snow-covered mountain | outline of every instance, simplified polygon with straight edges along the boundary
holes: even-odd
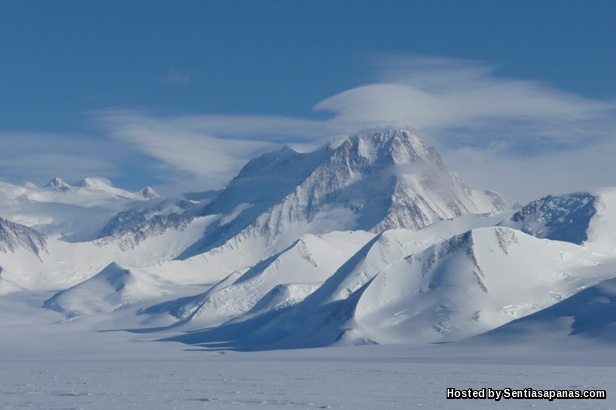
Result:
[[[22,186],[17,186],[6,183],[0,181],[0,216],[35,229],[48,236],[74,242],[88,241],[96,238],[102,229],[117,213],[131,208],[138,204],[151,200],[157,196],[151,188],[147,187],[136,193],[129,192],[112,186],[111,182],[103,178],[86,178],[73,187],[59,178],[54,178],[43,187],[38,187],[30,182]]]
[[[206,251],[233,239],[240,244],[245,238],[259,237],[280,252],[303,234],[320,234],[336,230],[365,230],[377,233],[390,229],[403,228],[417,230],[442,219],[448,219],[468,213],[489,213],[507,209],[511,205],[495,192],[475,190],[467,186],[460,177],[446,169],[438,153],[408,131],[391,130],[386,132],[366,133],[352,136],[336,149],[324,149],[308,154],[300,154],[288,149],[265,155],[249,163],[221,194],[204,212],[231,212],[231,217],[224,218],[197,244],[185,256]]]
[[[131,270],[125,269],[114,261],[92,277],[74,286],[56,293],[51,297],[43,302],[43,307],[63,313],[69,320],[89,315],[116,312],[144,299],[160,296],[160,284],[153,278],[137,270]]]
[[[513,215],[508,225],[537,237],[570,242],[580,244],[588,239],[587,231],[591,219],[597,212],[597,208],[600,204],[598,197],[586,192],[581,192],[563,196],[548,196],[531,202]]]
[[[23,225],[17,224],[2,218],[0,218],[0,252],[15,252],[18,248],[26,249],[37,255],[42,251],[45,250],[46,242],[46,236],[35,230],[27,227]]]
[[[127,285],[134,281],[134,277],[129,270],[122,269],[118,264],[112,263],[93,277],[68,289],[59,292],[44,302],[43,306],[66,314],[72,318],[80,315],[111,311],[121,308],[123,304],[122,297],[126,290]]]
[[[92,324],[95,329],[131,329],[153,333],[153,338],[166,339],[173,328],[173,340],[220,348],[261,349],[326,346],[331,344],[406,343],[418,344],[455,341],[483,333],[565,302],[580,292],[616,276],[616,189],[544,197],[516,210],[496,193],[471,188],[446,168],[438,153],[408,131],[393,130],[355,134],[336,147],[327,146],[310,153],[299,153],[287,148],[253,158],[223,190],[160,198],[150,187],[134,193],[114,187],[104,178],[87,178],[73,187],[56,177],[44,188],[0,183],[0,292],[47,292],[40,305],[58,312],[59,317]]]

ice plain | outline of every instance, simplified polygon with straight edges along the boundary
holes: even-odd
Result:
[[[42,295],[4,295],[0,302],[0,315],[3,325],[0,330],[0,407],[10,409],[192,409],[197,408],[226,409],[329,408],[333,409],[488,408],[613,409],[616,405],[613,388],[616,384],[616,351],[612,346],[581,337],[567,337],[558,332],[507,343],[494,343],[484,338],[457,343],[422,346],[395,345],[339,347],[251,352],[218,351],[192,347],[178,343],[151,341],[151,335],[117,331],[105,332],[89,330],[90,324],[78,321],[58,323],[58,313],[38,308]],[[607,389],[607,400],[502,400],[497,403],[491,400],[446,400],[446,387],[467,388]]]

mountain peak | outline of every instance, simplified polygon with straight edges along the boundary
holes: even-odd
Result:
[[[105,178],[97,177],[87,177],[82,180],[79,185],[80,187],[89,188],[99,189],[102,187],[111,187],[113,186],[111,181]]]
[[[144,199],[153,199],[158,197],[158,195],[154,189],[152,187],[148,186],[144,188],[140,191],[140,192]]]
[[[428,146],[420,139],[409,131],[392,129],[383,131],[364,131],[356,134],[348,138],[342,146],[344,151],[355,154],[359,157],[367,159],[369,163],[374,163],[379,161],[388,164],[397,164],[422,163],[431,164],[440,168],[444,166],[439,154],[434,148]]]
[[[466,185],[459,176],[447,170],[436,150],[426,145],[412,133],[402,130],[386,130],[388,131],[362,132],[351,136],[335,149],[324,151],[322,156],[311,172],[280,201],[260,215],[247,229],[246,236],[253,229],[275,241],[294,224],[301,225],[303,233],[320,233],[333,230],[365,230],[378,233],[391,229],[403,228],[417,230],[440,220],[453,218],[466,213],[487,213],[507,209],[508,203],[497,194],[473,189]]]
[[[59,188],[65,190],[69,189],[69,185],[60,178],[59,177],[55,177],[46,184],[45,187],[55,188]]]
[[[599,201],[597,196],[587,192],[578,192],[564,195],[549,195],[531,202],[513,215],[509,223],[514,227],[528,234],[538,237],[569,242],[580,245],[588,239],[587,231],[591,220],[597,212]]]
[[[420,229],[441,219],[447,219],[467,213],[479,213],[492,212],[507,209],[508,203],[495,193],[475,190],[467,186],[461,178],[447,169],[437,151],[423,142],[420,138],[406,130],[387,130],[383,131],[364,131],[349,137],[334,153],[318,179],[325,182],[315,182],[327,190],[334,189],[340,193],[319,194],[322,199],[337,196],[345,202],[345,207],[355,212],[359,228],[377,232],[397,228]]]
[[[79,187],[90,191],[127,199],[134,200],[152,199],[158,196],[154,190],[150,187],[147,187],[135,193],[114,187],[112,182],[109,179],[101,177],[88,177],[83,179],[79,185]]]

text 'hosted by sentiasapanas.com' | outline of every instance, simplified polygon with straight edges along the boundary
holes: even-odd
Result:
[[[446,398],[454,400],[457,399],[481,399],[498,401],[502,400],[521,399],[543,399],[551,401],[558,399],[606,399],[607,395],[605,390],[546,389],[540,389],[526,388],[522,389],[506,388],[501,389],[485,388],[474,389],[470,388],[464,389],[446,388]]]

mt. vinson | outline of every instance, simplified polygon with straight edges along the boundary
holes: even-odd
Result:
[[[327,159],[313,170],[309,176],[267,214],[257,219],[254,227],[262,233],[281,234],[285,222],[303,221],[309,223],[324,219],[329,215],[336,215],[340,225],[333,227],[329,225],[327,229],[356,229],[380,232],[389,229],[403,228],[417,230],[439,220],[452,218],[467,213],[486,213],[507,209],[508,203],[495,193],[470,189],[457,175],[446,170],[438,153],[433,149],[426,146],[415,136],[405,131],[389,131],[375,134],[359,134],[351,137],[332,152]]]
[[[358,134],[351,137],[335,149],[324,149],[308,154],[299,154],[288,149],[265,155],[248,163],[240,173],[206,211],[227,212],[238,215],[231,219],[222,219],[191,252],[203,252],[223,244],[233,237],[237,239],[255,237],[265,238],[268,246],[275,245],[275,249],[280,250],[291,244],[295,239],[305,233],[320,234],[335,230],[363,230],[379,233],[389,229],[403,228],[417,230],[442,219],[448,219],[468,213],[487,213],[505,210],[511,205],[499,195],[489,191],[479,191],[468,187],[461,178],[446,169],[438,153],[407,131],[390,130],[385,132]],[[266,192],[273,192],[272,197],[254,203],[250,199],[263,197]],[[258,183],[267,175],[266,186]]]
[[[0,283],[2,292],[49,291],[40,303],[73,320],[90,321],[89,316],[102,316],[91,324],[96,329],[137,329],[165,339],[167,329],[191,331],[172,340],[229,348],[264,349],[348,344],[452,341],[478,334],[547,307],[601,281],[616,276],[616,244],[610,232],[616,228],[616,197],[613,190],[548,197],[534,201],[517,212],[497,193],[469,188],[459,176],[446,169],[438,153],[408,131],[391,130],[355,134],[335,148],[325,147],[310,153],[299,153],[287,148],[250,160],[224,190],[159,198],[150,187],[134,194],[115,188],[105,179],[87,178],[76,188],[56,179],[45,188],[11,186],[0,182],[0,198],[6,199],[0,209],[2,226],[11,228],[0,239]],[[97,303],[89,306],[86,297]]]

